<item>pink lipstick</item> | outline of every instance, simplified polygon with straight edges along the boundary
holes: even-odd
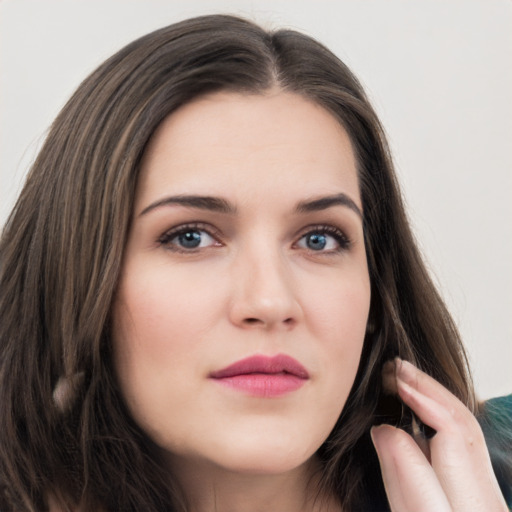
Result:
[[[291,357],[283,354],[272,357],[257,355],[246,358],[234,363],[223,369],[211,373],[209,377],[224,385],[254,396],[265,397],[276,397],[299,389],[309,378],[307,370],[297,361]]]

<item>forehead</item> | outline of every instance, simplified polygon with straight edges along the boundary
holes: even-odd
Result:
[[[355,157],[348,134],[335,117],[325,109],[312,101],[294,93],[272,90],[264,94],[245,94],[224,92],[207,95],[184,106],[166,118],[153,135],[144,155],[139,182],[138,196],[153,200],[159,193],[204,193],[222,195],[233,193],[253,195],[259,190],[270,192],[277,191],[282,199],[296,195],[330,194],[342,191],[351,195],[356,204],[360,205]]]

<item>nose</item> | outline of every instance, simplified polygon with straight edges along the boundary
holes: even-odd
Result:
[[[285,259],[277,250],[272,252],[267,248],[261,251],[250,251],[239,255],[234,263],[232,275],[233,290],[230,311],[230,319],[233,324],[246,329],[285,330],[290,330],[301,320],[303,312],[296,293],[297,285],[290,268]]]

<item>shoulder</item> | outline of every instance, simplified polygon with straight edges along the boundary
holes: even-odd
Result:
[[[481,404],[481,409],[478,418],[485,437],[492,463],[496,476],[506,500],[508,506],[512,508],[512,394],[505,396],[491,399],[486,401]]]

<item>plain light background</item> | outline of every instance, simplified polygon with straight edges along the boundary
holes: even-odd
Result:
[[[0,226],[4,224],[50,123],[83,78],[111,54],[135,38],[160,27],[194,15],[224,12],[246,16],[268,28],[289,27],[306,32],[325,44],[350,66],[366,87],[388,134],[413,226],[432,273],[459,326],[467,346],[479,396],[483,398],[512,393],[512,2],[508,0],[453,0],[449,2],[432,0],[308,0],[213,1],[101,0],[0,0]]]

